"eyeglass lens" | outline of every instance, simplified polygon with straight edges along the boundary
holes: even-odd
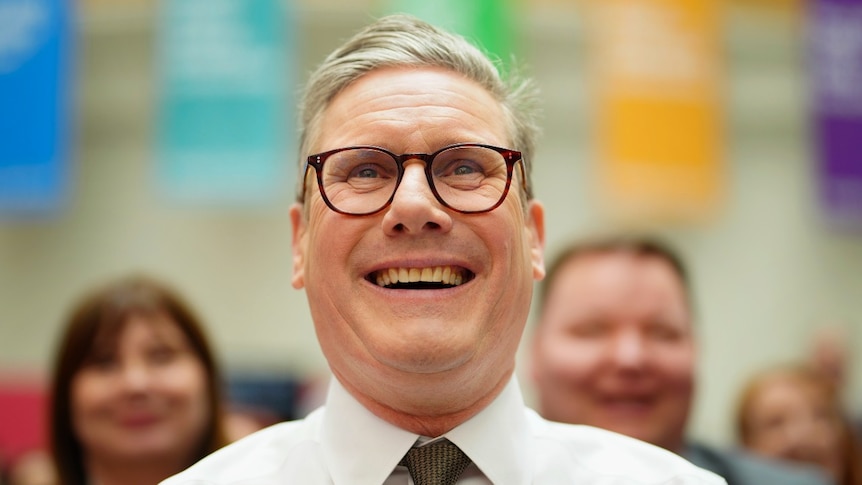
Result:
[[[478,146],[461,146],[447,149],[437,154],[430,163],[430,168],[425,170],[431,174],[431,182],[440,200],[453,209],[466,212],[482,211],[489,209],[499,202],[505,193],[508,180],[508,168],[504,156],[492,149]],[[321,179],[324,192],[331,204],[343,212],[359,214],[374,212],[383,208],[397,190],[399,172],[398,161],[388,152],[371,148],[354,148],[337,152],[328,157],[322,167]]]

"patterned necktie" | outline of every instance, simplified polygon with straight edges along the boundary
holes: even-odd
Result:
[[[455,444],[445,439],[425,446],[411,448],[400,462],[407,467],[411,477],[416,485],[454,485],[461,474],[471,461]]]

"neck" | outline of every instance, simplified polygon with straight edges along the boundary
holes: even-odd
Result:
[[[183,470],[186,464],[174,459],[155,458],[148,460],[118,460],[112,461],[104,460],[88,460],[86,468],[90,483],[94,485],[156,485],[163,480]]]
[[[502,374],[498,380],[489,386],[470,386],[467,382],[461,383],[447,375],[423,375],[419,380],[414,376],[406,383],[389,382],[372,392],[365,389],[359,389],[348,380],[336,375],[343,387],[367,409],[378,417],[402,429],[428,437],[436,437],[444,434],[473,417],[488,406],[499,395],[510,379],[514,370],[513,368]]]

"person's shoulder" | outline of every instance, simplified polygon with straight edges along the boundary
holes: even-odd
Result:
[[[291,456],[318,452],[318,445],[316,441],[316,429],[314,420],[308,421],[313,415],[303,420],[285,422],[273,425],[251,434],[212,453],[184,471],[165,480],[159,485],[230,485],[246,483],[267,483],[268,478],[275,476]]]
[[[680,456],[667,450],[621,434],[590,426],[559,423],[545,420],[532,411],[528,411],[533,439],[542,452],[535,453],[538,469],[553,469],[559,471],[556,475],[572,478],[572,482],[593,480],[597,478],[610,479],[615,483],[679,485],[686,484],[716,485],[725,484],[724,479],[709,471],[696,466]]]
[[[698,443],[690,446],[693,452],[689,458],[700,466],[711,469],[715,466],[722,468],[725,472],[733,477],[733,482],[742,485],[757,485],[765,483],[780,483],[784,485],[833,485],[832,481],[823,473],[811,466],[793,464],[787,462],[762,458],[738,449],[719,449]]]

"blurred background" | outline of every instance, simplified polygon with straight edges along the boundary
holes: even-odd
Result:
[[[543,132],[533,164],[535,193],[546,205],[547,254],[550,258],[569,238],[622,229],[657,232],[680,248],[693,274],[700,348],[699,391],[693,422],[695,435],[710,443],[729,444],[734,440],[730,421],[740,386],[755,369],[807,355],[813,334],[824,325],[842,328],[848,348],[862,348],[862,12],[859,0],[604,0],[441,1],[287,0],[0,0],[0,389],[19,408],[16,427],[29,434],[41,424],[24,424],[20,415],[39,416],[40,396],[63,317],[80,295],[93,286],[129,272],[144,272],[167,280],[184,293],[206,321],[223,363],[245,397],[260,381],[305,383],[326,377],[326,365],[317,345],[304,293],[291,288],[291,237],[287,210],[295,195],[297,154],[293,104],[309,71],[348,36],[378,14],[405,9],[468,35],[500,58],[502,67],[534,77],[542,93]],[[848,402],[862,410],[862,357],[850,362]],[[527,375],[521,385],[531,400]]]

